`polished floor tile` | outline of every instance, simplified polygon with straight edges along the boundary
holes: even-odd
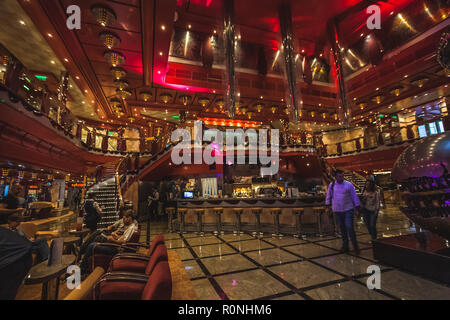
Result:
[[[328,286],[306,291],[305,293],[309,296],[315,300],[389,300],[390,298],[374,290],[370,290],[366,287],[353,281],[346,281],[348,282],[339,283]]]
[[[187,261],[183,261],[184,268],[187,274],[190,279],[195,278],[197,278],[205,276],[204,272],[202,270],[199,266],[197,262],[194,260],[189,260]]]
[[[196,293],[198,299],[201,300],[220,300],[220,298],[216,291],[208,279],[198,279],[200,280],[195,280],[191,281],[191,283]]]
[[[290,245],[307,243],[307,241],[292,237],[282,237],[281,239],[279,238],[264,238],[262,239],[270,243],[277,246],[283,246]]]
[[[366,258],[372,260],[374,260],[373,253],[373,249],[371,248],[367,249],[365,249],[361,250],[359,255],[358,256]]]
[[[210,233],[201,236],[194,233],[180,235],[167,233],[167,222],[152,228],[151,239],[158,233],[165,234],[166,246],[171,250],[175,250],[183,261],[184,268],[192,283],[198,299],[255,299],[302,300],[303,297],[291,291],[292,287],[308,290],[303,293],[313,299],[377,300],[394,298],[413,299],[450,299],[450,286],[443,285],[394,269],[390,270],[373,259],[373,252],[366,226],[361,220],[355,220],[355,228],[361,252],[357,257],[352,250],[349,254],[342,254],[338,251],[343,244],[339,235],[309,236],[305,239],[297,239],[291,236],[276,238],[267,233],[262,240],[253,237],[249,234],[235,235],[231,233],[215,236]],[[377,225],[380,238],[412,233],[408,219],[395,207],[390,206],[380,212]],[[381,273],[381,291],[375,291],[366,288],[367,267],[371,265],[379,265],[384,272]],[[358,276],[353,280],[347,278]]]
[[[338,238],[340,239],[336,239],[324,241],[320,242],[320,245],[322,245],[338,250],[342,249],[343,243],[342,239]],[[357,241],[360,248],[361,249],[365,248],[372,247],[371,244],[364,242],[366,237],[364,236],[357,236]],[[352,245],[350,240],[349,246],[352,248]],[[370,236],[367,237],[370,239]]]
[[[206,236],[202,237],[199,237],[186,239],[190,246],[206,245],[209,244],[222,243],[222,241],[216,237],[214,236]]]
[[[274,266],[267,269],[273,272],[277,275],[297,288],[302,288],[311,286],[326,282],[336,280],[344,278],[343,277],[333,272],[327,270],[308,261],[302,261],[278,266]]]
[[[408,273],[397,270],[394,270],[381,273],[381,290],[393,295],[398,298],[406,300],[450,300],[450,286],[436,283]],[[365,283],[367,278],[364,278],[359,281]]]
[[[348,276],[355,276],[365,274],[367,274],[367,268],[375,263],[350,255],[346,254],[341,254],[337,255],[315,259],[314,261],[322,265]],[[387,268],[379,264],[376,264],[382,269]]]
[[[178,254],[181,260],[193,259],[193,257],[189,249],[187,248],[180,248],[176,249],[169,249],[171,250],[175,250]]]
[[[220,256],[226,254],[234,253],[237,251],[228,245],[219,243],[220,244],[215,244],[203,246],[197,246],[192,248],[197,255],[198,257],[203,258],[203,257]]]
[[[271,248],[275,247],[273,245],[261,240],[257,239],[252,239],[254,240],[249,240],[233,242],[230,242],[231,245],[239,251],[244,252],[254,250],[259,250],[267,248]]]
[[[245,255],[249,257],[263,266],[279,264],[286,262],[294,261],[299,260],[299,258],[289,253],[278,248],[273,249],[269,249],[260,251],[256,251],[246,252]]]
[[[339,253],[337,251],[332,249],[328,248],[312,243],[307,243],[309,244],[303,244],[292,246],[285,247],[285,250],[299,255],[303,257],[308,258],[320,257],[326,255]]]
[[[287,291],[288,288],[261,269],[220,276],[214,278],[226,294],[230,300],[243,300],[256,299],[262,297],[268,296]]]
[[[229,234],[220,235],[219,237],[224,240],[229,242],[238,241],[255,239],[255,238],[247,234],[237,235],[231,234],[233,233]]]
[[[256,265],[244,257],[239,254],[233,254],[235,255],[230,255],[219,257],[203,258],[201,261],[212,275],[226,273],[234,271],[243,270],[256,267]]]
[[[296,294],[291,294],[286,296],[274,298],[273,300],[306,300],[300,296]]]
[[[174,248],[187,247],[182,239],[176,239],[170,240],[172,239],[167,239],[166,241],[165,239],[165,244],[168,249]]]

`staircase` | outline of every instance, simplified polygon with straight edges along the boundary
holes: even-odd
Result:
[[[356,191],[359,194],[361,194],[364,188],[366,183],[366,179],[365,179],[361,176],[350,171],[351,172],[345,172],[344,175],[345,180],[347,180],[351,182],[355,185]]]
[[[101,220],[98,224],[98,229],[103,229],[110,225],[119,219],[118,205],[118,195],[116,183],[114,176],[97,184],[90,188],[87,192],[89,194],[94,194],[96,198],[96,201],[102,209],[102,216]]]
[[[117,162],[111,162],[105,164],[101,167],[98,168],[97,175],[97,181],[101,181],[88,189],[87,194],[94,194],[96,198],[96,201],[102,209],[102,216],[100,221],[98,224],[98,229],[103,229],[110,225],[119,219],[118,205],[119,203],[119,194],[115,176],[117,166]]]

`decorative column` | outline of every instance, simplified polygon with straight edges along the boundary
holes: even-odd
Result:
[[[234,13],[234,0],[224,0],[223,2],[224,16],[223,21],[224,25],[223,38],[225,50],[226,81],[226,85],[225,102],[230,117],[233,118],[235,117],[236,99],[235,62],[235,36]]]
[[[337,152],[340,156],[342,153],[342,145],[340,141],[338,144],[337,142]]]
[[[407,133],[407,139],[409,140],[414,139],[414,133],[412,129],[412,126],[410,125],[406,127]]]
[[[355,143],[356,151],[360,152],[361,151],[361,147],[360,138],[356,138],[358,139],[355,139]]]
[[[91,148],[92,146],[92,133],[89,131],[88,131],[86,140],[86,144],[88,148]]]
[[[92,137],[92,141],[90,146],[93,148],[96,148],[96,141],[97,135],[96,130],[97,129],[93,128]]]
[[[289,128],[289,122],[283,119],[280,119],[282,134],[282,145],[286,145],[289,144],[289,132],[288,134]]]
[[[103,136],[101,148],[103,153],[106,153],[108,150],[108,140],[109,136],[108,135],[104,135],[106,136]]]
[[[298,108],[300,97],[300,92],[297,85],[296,72],[294,60],[293,35],[291,11],[290,5],[284,3],[280,5],[278,12],[283,46],[283,56],[288,90],[289,94],[286,100],[286,105],[289,110],[290,120],[298,121]]]
[[[350,108],[347,102],[344,74],[343,70],[342,61],[340,41],[340,37],[337,22],[333,19],[328,22],[328,27],[327,25],[329,40],[330,44],[335,68],[337,85],[339,89],[338,94],[339,101],[338,114],[340,118],[340,121],[344,123],[344,125],[349,126],[351,119]]]
[[[378,144],[379,146],[384,145],[384,141],[383,136],[381,131],[379,131],[378,134]]]
[[[80,123],[77,124],[76,137],[77,139],[81,139],[82,135],[82,124]]]

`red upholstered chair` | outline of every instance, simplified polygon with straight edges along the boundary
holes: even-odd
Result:
[[[98,300],[170,300],[172,293],[172,280],[169,265],[167,261],[159,261],[155,266],[150,276],[135,274],[118,273],[102,277],[96,285],[93,291],[93,299]]]
[[[110,262],[108,272],[112,272],[121,271],[137,273],[144,273],[148,263],[150,259],[159,245],[164,245],[164,236],[160,234],[160,235],[155,236],[147,253],[147,255],[143,255],[135,253],[123,253],[115,255]]]
[[[137,252],[139,245],[140,233],[142,231],[138,230],[130,237],[129,241],[122,245],[113,243],[100,243],[97,245],[117,247],[118,253],[125,252]],[[105,254],[95,253],[95,246],[94,249],[94,253],[90,259],[91,271],[95,269],[96,267],[100,267],[107,271],[111,260],[115,254],[113,255],[109,255]]]

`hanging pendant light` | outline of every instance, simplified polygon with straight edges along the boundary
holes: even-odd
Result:
[[[97,22],[103,27],[110,26],[117,20],[117,17],[114,11],[110,8],[102,4],[96,4],[91,7],[91,11]]]
[[[110,31],[103,31],[99,33],[99,37],[100,39],[107,49],[112,49],[116,47],[120,44],[121,40],[119,36],[114,33]]]
[[[132,93],[130,90],[126,89],[120,90],[122,89],[117,88],[116,91],[116,93],[118,93],[122,99],[126,99],[129,95],[130,97]]]
[[[200,97],[198,100],[198,101],[202,107],[205,107],[210,101],[210,99],[206,97]]]
[[[127,75],[127,72],[123,69],[119,67],[111,67],[110,70],[114,76],[115,79],[118,80],[122,79],[123,78]]]
[[[123,90],[127,88],[129,85],[128,81],[126,80],[115,80],[114,83],[117,89],[118,88],[120,89],[118,90]]]
[[[121,64],[125,61],[125,56],[121,53],[117,51],[111,50],[107,50],[104,52],[104,56],[107,61],[114,67],[115,67]]]
[[[152,93],[148,91],[142,91],[141,90],[140,95],[143,99],[146,103],[151,96],[152,96]]]

